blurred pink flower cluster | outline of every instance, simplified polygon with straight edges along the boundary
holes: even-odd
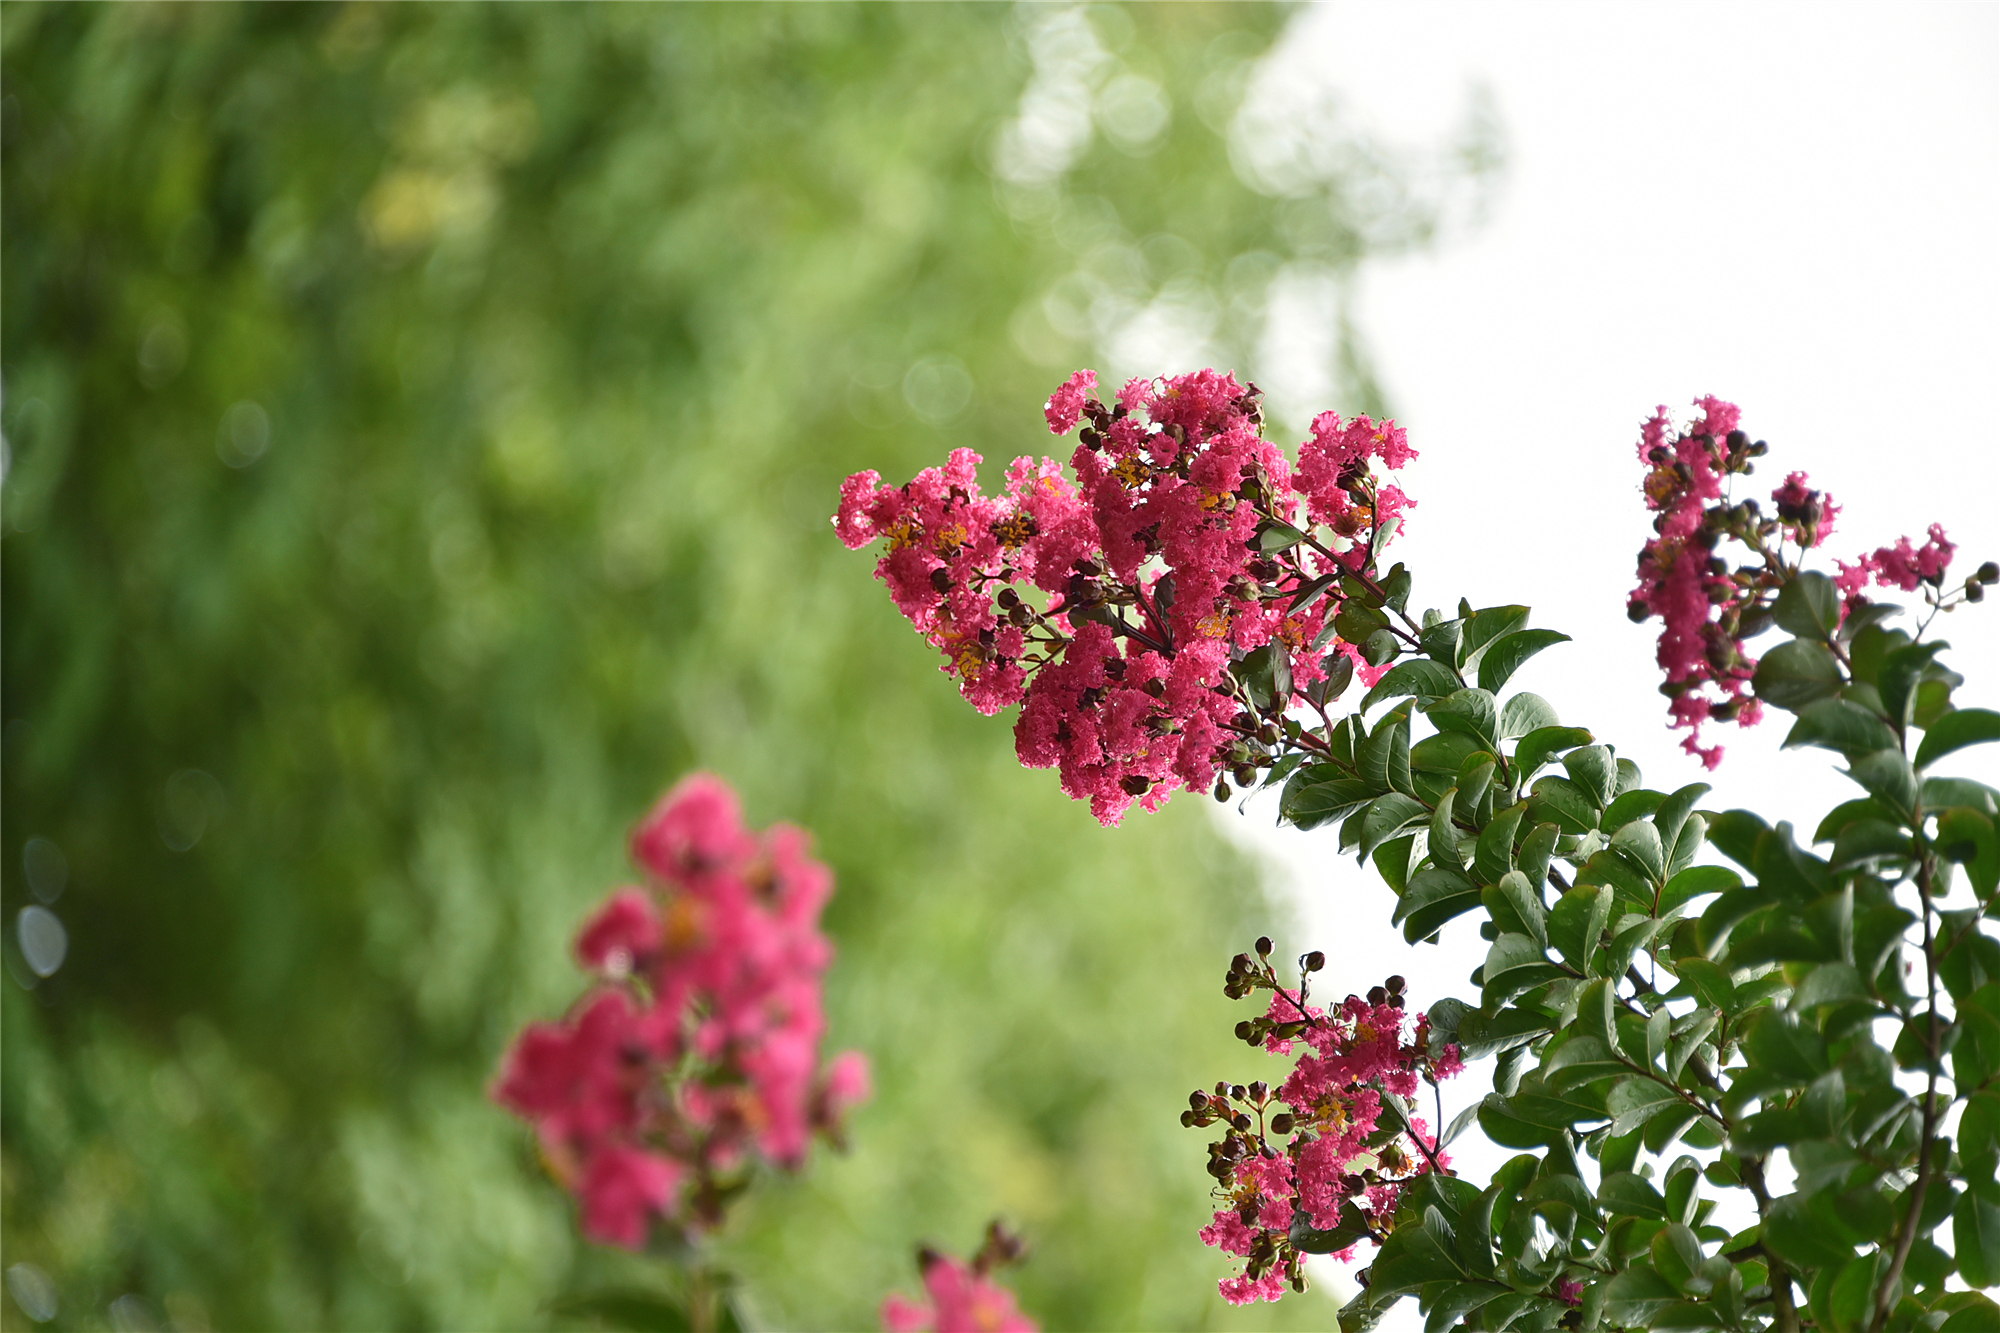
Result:
[[[1302,1047],[1296,1065],[1280,1086],[1218,1084],[1212,1092],[1194,1092],[1181,1122],[1188,1127],[1226,1126],[1223,1138],[1209,1145],[1209,1169],[1222,1205],[1200,1235],[1205,1243],[1247,1260],[1243,1273],[1220,1281],[1220,1292],[1232,1305],[1279,1300],[1287,1288],[1305,1290],[1302,1242],[1347,1260],[1363,1238],[1379,1243],[1393,1229],[1396,1207],[1408,1182],[1451,1161],[1412,1102],[1422,1083],[1436,1084],[1464,1068],[1455,1044],[1431,1054],[1428,1017],[1406,1014],[1401,977],[1325,1012],[1296,990],[1276,986],[1267,965],[1240,954],[1232,966],[1231,993],[1240,993],[1237,977],[1274,991],[1266,1016],[1239,1027],[1239,1033],[1274,1055],[1285,1056]]]
[[[1206,370],[1158,380],[1132,379],[1109,408],[1095,397],[1095,372],[1079,371],[1049,398],[1045,415],[1054,434],[1082,428],[1071,462],[1074,484],[1052,459],[1017,458],[1008,470],[1004,495],[982,496],[976,474],[981,456],[965,448],[900,487],[884,486],[874,470],[848,477],[833,524],[849,548],[885,541],[876,571],[907,618],[942,653],[964,696],[985,714],[1021,702],[1016,749],[1024,765],[1058,768],[1064,789],[1111,825],[1136,801],[1156,810],[1178,789],[1204,790],[1245,755],[1260,723],[1231,668],[1259,648],[1283,654],[1292,693],[1324,680],[1336,656],[1348,656],[1365,682],[1380,674],[1331,631],[1343,594],[1330,574],[1365,573],[1410,502],[1398,488],[1373,476],[1370,459],[1394,470],[1415,454],[1395,424],[1321,414],[1294,470],[1281,449],[1262,438],[1258,392],[1227,374]]]
[[[994,1268],[1018,1261],[1022,1253],[1020,1242],[995,1223],[990,1227],[983,1247],[969,1264],[927,1248],[918,1254],[925,1290],[924,1298],[911,1299],[895,1292],[884,1299],[879,1316],[887,1333],[1037,1333],[1038,1325],[1019,1310],[1012,1293],[988,1276]]]
[[[588,920],[575,943],[578,960],[601,979],[562,1022],[530,1024],[507,1054],[493,1097],[535,1125],[547,1167],[580,1201],[583,1230],[593,1239],[638,1249],[656,1216],[687,1232],[714,1227],[734,1186],[757,1158],[790,1170],[802,1164],[814,1131],[837,1138],[844,1112],[870,1094],[867,1060],[851,1051],[821,1067],[822,979],[833,953],[817,922],[834,885],[829,869],[809,856],[807,834],[781,825],[757,835],[745,827],[734,791],[716,777],[699,773],[680,782],[637,827],[630,846],[646,884],[620,889]]]

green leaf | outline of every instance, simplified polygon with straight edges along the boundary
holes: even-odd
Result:
[[[1948,1295],[1936,1308],[1943,1308],[1946,1302],[1963,1301],[1963,1304],[1953,1306],[1954,1311],[1937,1333],[1991,1333],[1995,1329],[2000,1329],[2000,1305],[1978,1292],[1955,1292]]]
[[[1615,758],[1609,747],[1594,745],[1574,750],[1564,756],[1562,762],[1571,779],[1590,801],[1594,809],[1591,827],[1595,827],[1597,813],[1613,799],[1617,784],[1617,768]]]
[[[1726,892],[1741,887],[1744,882],[1738,873],[1725,867],[1704,865],[1687,867],[1676,874],[1664,885],[1660,894],[1657,910],[1663,915],[1699,897]]]
[[[1883,720],[1867,709],[1841,698],[1828,698],[1808,705],[1799,711],[1797,721],[1783,742],[1783,748],[1814,746],[1830,749],[1850,757],[1878,750],[1899,749],[1898,737]]]
[[[1373,733],[1360,744],[1356,765],[1358,775],[1376,793],[1405,789],[1399,782],[1408,783],[1410,706],[1406,705],[1386,713]]]
[[[1762,836],[1771,831],[1768,824],[1752,812],[1735,808],[1710,820],[1709,839],[1726,855],[1746,868],[1755,870],[1755,850]]]
[[[1613,1087],[1607,1099],[1607,1108],[1613,1117],[1610,1133],[1615,1137],[1631,1132],[1662,1111],[1680,1104],[1678,1094],[1649,1078],[1633,1076]]]
[[[1830,962],[1815,967],[1793,993],[1790,1004],[1794,1011],[1803,1014],[1806,1010],[1830,1005],[1869,1001],[1871,997],[1862,976],[1856,968],[1846,963]]]
[[[634,1286],[562,1297],[550,1304],[549,1312],[566,1321],[587,1321],[637,1333],[684,1333],[692,1327],[687,1310],[667,1296]]]
[[[1656,826],[1648,820],[1635,820],[1623,826],[1611,837],[1611,848],[1633,861],[1651,878],[1657,881],[1665,879],[1666,853]]]
[[[1536,780],[1533,786],[1533,808],[1538,818],[1546,816],[1566,832],[1584,834],[1595,828],[1602,809],[1580,785],[1566,778],[1548,776]]]
[[[1510,1294],[1510,1289],[1496,1283],[1477,1281],[1439,1285],[1439,1294],[1430,1302],[1424,1333],[1442,1333],[1456,1326],[1463,1316],[1484,1306],[1498,1297]]]
[[[1430,703],[1426,711],[1432,723],[1442,731],[1455,731],[1470,735],[1489,748],[1497,748],[1496,726],[1497,718],[1495,697],[1485,689],[1467,688],[1458,690]]]
[[[1451,694],[1464,686],[1456,672],[1428,658],[1414,658],[1399,663],[1383,675],[1364,697],[1359,706],[1364,713],[1381,701],[1395,697],[1412,696],[1426,699]]]
[[[1990,817],[2000,817],[2000,791],[1981,783],[1967,779],[1951,777],[1929,777],[1923,782],[1921,790],[1923,803],[1926,808],[1937,809],[1962,806],[1980,811]]]
[[[1408,888],[1398,900],[1392,923],[1402,923],[1406,940],[1413,943],[1433,935],[1447,922],[1481,905],[1480,888],[1462,873],[1443,867],[1432,867],[1420,871],[1411,877]]]
[[[1467,620],[1458,651],[1459,665],[1462,669],[1472,669],[1480,664],[1481,657],[1493,643],[1521,627],[1527,620],[1530,612],[1528,607],[1508,605],[1485,608],[1475,612]]]
[[[1599,827],[1609,835],[1630,822],[1655,814],[1667,798],[1663,793],[1641,788],[1628,791],[1618,796],[1605,808]]]
[[[1563,969],[1547,960],[1544,947],[1528,935],[1502,933],[1493,943],[1484,965],[1483,1008],[1492,1009],[1537,985],[1563,975]]]
[[[1835,840],[1829,862],[1836,870],[1872,863],[1886,858],[1904,860],[1913,859],[1914,847],[1909,836],[1900,825],[1882,820],[1864,818],[1851,821],[1840,830]]]
[[[1319,1230],[1312,1227],[1306,1209],[1295,1210],[1290,1225],[1288,1239],[1294,1248],[1306,1253],[1326,1254],[1343,1250],[1368,1234],[1368,1218],[1350,1201],[1342,1203],[1337,1224],[1332,1230]]]
[[[1800,1024],[1784,1010],[1767,1007],[1754,1011],[1744,1022],[1744,1051],[1754,1066],[1799,1084],[1809,1082],[1829,1068],[1825,1044],[1818,1031]]]
[[[1306,534],[1297,528],[1277,520],[1266,520],[1259,524],[1256,535],[1259,550],[1266,553],[1274,553],[1289,549],[1304,540]]]
[[[1995,821],[1973,808],[1956,808],[1940,814],[1934,841],[1941,855],[1953,862],[1962,865],[1982,897],[1991,893],[2000,879],[2000,835],[1996,835]]]
[[[1375,799],[1363,814],[1360,839],[1361,854],[1365,857],[1373,854],[1376,849],[1426,820],[1431,813],[1422,803],[1400,792],[1389,792]]]
[[[1542,1073],[1548,1086],[1559,1092],[1604,1078],[1617,1077],[1630,1071],[1600,1040],[1579,1035],[1555,1047],[1542,1066]]]
[[[1903,818],[1914,814],[1918,799],[1918,782],[1910,761],[1898,750],[1888,749],[1875,751],[1852,759],[1846,774],[1874,796],[1887,804]]]
[[[1561,833],[1557,825],[1550,823],[1538,823],[1522,840],[1516,855],[1516,866],[1538,893],[1547,880],[1549,866]]]
[[[1634,1173],[1626,1171],[1607,1174],[1603,1179],[1598,1192],[1598,1199],[1607,1213],[1665,1221],[1668,1216],[1664,1198],[1650,1182]]]
[[[2000,1174],[2000,1092],[1988,1089],[1976,1092],[1967,1101],[1958,1127],[1958,1149],[1968,1178],[1994,1178]]]
[[[1972,1190],[1961,1196],[1953,1212],[1953,1240],[1959,1271],[1969,1285],[1984,1288],[2000,1286],[2000,1205],[1990,1201],[1982,1191]]]
[[[1614,896],[1609,885],[1592,885],[1572,888],[1551,909],[1547,927],[1550,943],[1570,966],[1580,972],[1587,972],[1591,954],[1598,948],[1600,938],[1609,922]]]
[[[1765,1219],[1762,1236],[1765,1244],[1782,1258],[1812,1268],[1834,1267],[1845,1264],[1854,1257],[1854,1247],[1842,1238],[1842,1230],[1831,1215],[1832,1203],[1827,1195],[1809,1196],[1793,1193],[1775,1201]]]
[[[1814,571],[1804,571],[1783,586],[1772,608],[1774,621],[1780,628],[1801,639],[1830,639],[1840,624],[1840,595],[1832,580],[1825,575]]]
[[[1458,1035],[1462,1056],[1468,1063],[1525,1044],[1553,1029],[1556,1020],[1530,1009],[1511,1007],[1493,1014],[1479,1009],[1466,1013],[1460,1020]]]
[[[1523,781],[1530,777],[1552,756],[1564,750],[1592,743],[1595,737],[1587,729],[1571,727],[1545,726],[1529,732],[1521,738],[1515,751],[1514,762],[1519,776]]]
[[[1342,768],[1332,764],[1315,764],[1299,770],[1287,781],[1280,797],[1280,819],[1307,831],[1338,820],[1367,803],[1375,794],[1364,781],[1344,776]]]
[[[1430,772],[1457,774],[1471,756],[1478,753],[1491,754],[1489,748],[1470,735],[1456,732],[1440,732],[1415,743],[1409,748],[1411,767]]]
[[[1795,638],[1779,645],[1763,656],[1752,681],[1758,698],[1774,706],[1795,711],[1815,701],[1834,696],[1845,681],[1839,662],[1823,644]]]
[[[1547,920],[1548,910],[1538,891],[1523,872],[1514,869],[1501,878],[1497,891],[1530,937],[1544,950],[1547,945]]]
[[[1665,1069],[1669,1076],[1679,1082],[1682,1072],[1699,1046],[1719,1024],[1719,1017],[1714,1010],[1702,1009],[1682,1020],[1687,1026],[1675,1035],[1668,1045],[1665,1062]]]
[[[1559,726],[1559,718],[1553,706],[1539,696],[1526,692],[1513,695],[1502,707],[1499,722],[1499,738],[1503,740],[1525,737],[1537,731]]]
[[[1936,669],[1934,661],[1937,654],[1949,646],[1943,640],[1917,643],[1908,643],[1889,652],[1883,657],[1875,677],[1887,716],[1897,725],[1907,727],[1914,718],[1919,683]]]
[[[1605,1320],[1614,1326],[1630,1328],[1652,1328],[1660,1314],[1670,1306],[1680,1303],[1680,1293],[1676,1287],[1649,1266],[1633,1265],[1607,1283],[1603,1311]]]
[[[1938,759],[1961,748],[2000,740],[2000,714],[1987,709],[1959,709],[1943,715],[1926,731],[1917,751],[1915,762],[1917,768],[1926,768]]]
[[[1544,649],[1557,643],[1570,641],[1568,636],[1552,629],[1515,631],[1496,640],[1487,648],[1479,663],[1478,677],[1481,688],[1497,693],[1520,667],[1530,658]]]
[[[1528,809],[1525,802],[1496,813],[1479,836],[1475,856],[1475,868],[1478,879],[1485,883],[1496,883],[1513,867],[1514,835]]]
[[[1705,1004],[1733,1017],[1736,1006],[1736,992],[1729,972],[1718,964],[1704,958],[1695,957],[1680,960],[1676,967],[1683,985],[1673,993],[1678,994],[1683,990],[1696,996]]]

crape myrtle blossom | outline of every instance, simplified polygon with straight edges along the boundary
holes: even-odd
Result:
[[[1156,810],[1176,791],[1254,784],[1295,704],[1323,707],[1354,674],[1371,684],[1382,668],[1335,633],[1334,622],[1355,579],[1376,587],[1375,558],[1413,502],[1373,468],[1398,469],[1416,453],[1395,423],[1321,414],[1293,467],[1282,450],[1263,438],[1258,390],[1214,370],[1126,383],[1109,408],[1095,397],[1095,373],[1073,375],[1048,400],[1044,413],[1053,434],[1079,433],[1068,474],[1050,458],[1018,457],[1008,469],[1002,495],[982,495],[976,473],[982,458],[967,448],[894,488],[870,470],[847,478],[833,526],[849,548],[884,542],[876,572],[899,609],[939,652],[965,698],[985,714],[1020,703],[1015,744],[1024,765],[1058,768],[1064,789],[1109,825],[1135,802]]]
[[[1185,1127],[1225,1126],[1223,1138],[1209,1144],[1209,1170],[1220,1206],[1200,1236],[1205,1243],[1247,1260],[1242,1272],[1219,1283],[1221,1293],[1232,1305],[1279,1300],[1286,1290],[1305,1291],[1305,1253],[1333,1253],[1345,1262],[1364,1238],[1379,1245],[1395,1225],[1396,1206],[1408,1183],[1428,1171],[1448,1169],[1449,1162],[1427,1120],[1414,1112],[1420,1084],[1435,1086],[1464,1068],[1456,1045],[1432,1042],[1427,1016],[1406,1014],[1403,978],[1396,977],[1327,1011],[1310,1002],[1304,976],[1323,967],[1324,956],[1315,952],[1300,960],[1302,979],[1297,989],[1280,986],[1268,959],[1273,946],[1268,938],[1257,941],[1257,957],[1239,953],[1225,978],[1225,993],[1238,999],[1260,989],[1273,992],[1266,1014],[1238,1025],[1237,1036],[1277,1057],[1297,1055],[1296,1065],[1277,1087],[1261,1081],[1194,1092],[1181,1119]]]
[[[805,833],[781,825],[758,835],[744,826],[736,795],[719,778],[697,773],[668,793],[634,831],[630,847],[646,883],[620,889],[585,923],[574,946],[579,962],[601,981],[559,1022],[530,1024],[509,1051],[492,1095],[535,1126],[546,1166],[579,1200],[583,1230],[593,1239],[637,1249],[657,1217],[688,1233],[718,1224],[724,1201],[756,1159],[790,1170],[801,1166],[815,1131],[837,1141],[845,1112],[870,1095],[867,1060],[851,1051],[822,1066],[822,978],[833,953],[817,922],[834,885],[828,868],[810,857]]]
[[[1730,479],[1751,474],[1769,446],[1740,430],[1738,407],[1709,395],[1695,401],[1699,415],[1679,431],[1663,405],[1644,423],[1638,447],[1646,505],[1655,512],[1655,537],[1647,541],[1638,559],[1639,582],[1627,608],[1635,622],[1657,615],[1663,623],[1657,650],[1672,727],[1689,731],[1682,747],[1712,769],[1720,762],[1723,747],[1700,745],[1700,730],[1707,722],[1757,723],[1764,709],[1751,692],[1758,663],[1745,649],[1745,641],[1772,625],[1776,596],[1800,574],[1804,558],[1833,532],[1841,507],[1795,470],[1770,495],[1774,513],[1767,517],[1756,499],[1731,502]],[[1923,585],[1937,591],[1955,548],[1935,523],[1921,548],[1904,538],[1849,565],[1839,560],[1833,585],[1843,596],[1838,614],[1843,622],[1865,601],[1863,590],[1873,583],[1910,592]],[[1751,558],[1736,566],[1717,552],[1726,540],[1744,547]],[[1976,601],[1982,592],[1977,577],[1966,582],[1965,597]]]
[[[925,1246],[919,1250],[917,1260],[926,1295],[915,1300],[893,1292],[882,1303],[880,1318],[887,1333],[1037,1333],[1038,1325],[1017,1309],[1013,1294],[988,1276],[993,1269],[1019,1261],[1024,1251],[1020,1241],[996,1223],[991,1224],[981,1249],[968,1264]]]

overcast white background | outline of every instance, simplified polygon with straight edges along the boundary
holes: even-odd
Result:
[[[1648,531],[1632,444],[1649,409],[1711,392],[1742,405],[1746,429],[1772,446],[1755,480],[1767,490],[1800,467],[1845,507],[1829,549],[1845,558],[1941,521],[1960,547],[1955,573],[2000,556],[2000,433],[1994,421],[2000,329],[2000,6],[1491,5],[1409,4],[1323,6],[1301,12],[1258,76],[1270,90],[1332,86],[1379,135],[1419,148],[1451,133],[1475,84],[1490,90],[1509,146],[1508,179],[1486,226],[1424,257],[1374,265],[1362,278],[1360,322],[1420,459],[1404,478],[1418,505],[1395,552],[1416,571],[1416,604],[1530,602],[1537,622],[1572,634],[1515,678],[1643,766],[1649,787],[1713,781],[1712,808],[1747,805],[1806,826],[1853,790],[1819,751],[1782,751],[1783,714],[1748,732],[1717,727],[1729,757],[1707,776],[1667,732],[1652,653],[1657,624],[1631,626],[1623,614],[1636,552]],[[1324,947],[1340,993],[1403,972],[1417,1001],[1465,994],[1485,947],[1465,920],[1436,948],[1410,949],[1388,924],[1388,889],[1334,853],[1336,834],[1273,829],[1268,805],[1219,813],[1225,829],[1271,858],[1274,881],[1299,910],[1297,949]],[[2000,597],[1940,622],[1968,681],[1960,701],[2000,706]],[[1488,1090],[1482,1069],[1452,1086],[1446,1114]],[[1473,1136],[1460,1142],[1475,1173],[1507,1157]],[[1992,757],[1973,750],[1967,772],[1996,781]],[[1411,1304],[1393,1326],[1421,1327]]]

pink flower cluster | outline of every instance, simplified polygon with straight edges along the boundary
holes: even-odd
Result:
[[[1663,622],[1656,658],[1665,675],[1672,728],[1689,730],[1682,747],[1712,770],[1721,761],[1722,747],[1700,745],[1700,728],[1710,720],[1752,725],[1761,719],[1762,705],[1749,693],[1757,662],[1746,654],[1741,633],[1742,611],[1766,585],[1740,580],[1714,550],[1723,538],[1762,528],[1775,535],[1779,523],[1763,524],[1754,503],[1732,507],[1724,497],[1727,476],[1751,471],[1749,460],[1763,451],[1738,429],[1739,408],[1711,396],[1696,400],[1702,414],[1686,431],[1677,433],[1663,405],[1642,427],[1639,458],[1649,468],[1643,487],[1648,507],[1656,512],[1655,537],[1646,543],[1638,562],[1639,582],[1629,605],[1635,621],[1657,614]],[[1806,547],[1815,543],[1838,510],[1806,486],[1804,473],[1794,473],[1774,495],[1785,530]]]
[[[965,697],[987,715],[1018,702],[1017,753],[1027,766],[1058,768],[1065,790],[1114,825],[1135,800],[1155,810],[1177,789],[1204,790],[1227,768],[1256,760],[1248,745],[1261,728],[1234,666],[1260,647],[1284,653],[1294,693],[1325,679],[1332,653],[1353,657],[1365,682],[1378,674],[1330,629],[1342,597],[1330,574],[1371,572],[1377,540],[1412,502],[1396,487],[1376,481],[1369,460],[1398,469],[1415,453],[1394,423],[1317,418],[1295,474],[1282,450],[1262,438],[1258,391],[1212,369],[1158,380],[1132,379],[1109,408],[1094,397],[1095,373],[1081,370],[1050,396],[1045,413],[1053,433],[1081,429],[1071,483],[1053,460],[1021,457],[1008,468],[1004,495],[982,496],[975,473],[981,456],[963,448],[901,487],[886,487],[872,470],[847,478],[833,525],[845,545],[887,544],[876,571],[907,618],[944,656]]]
[[[561,1022],[530,1024],[507,1054],[493,1097],[535,1125],[547,1167],[580,1200],[583,1231],[593,1239],[638,1249],[656,1216],[688,1232],[714,1227],[736,1182],[757,1157],[789,1170],[802,1165],[814,1131],[837,1138],[845,1111],[870,1095],[866,1058],[850,1051],[821,1067],[822,979],[833,953],[817,922],[833,887],[830,871],[809,856],[807,834],[781,825],[759,835],[745,828],[735,793],[717,777],[700,774],[687,778],[661,800],[634,832],[630,846],[646,885],[619,889],[585,925],[576,942],[576,957],[601,980]]]
[[[1016,1262],[1021,1256],[1020,1242],[995,1224],[989,1230],[985,1244],[970,1264],[926,1248],[918,1253],[926,1297],[913,1300],[895,1292],[885,1298],[879,1314],[887,1333],[1037,1333],[1038,1325],[1017,1308],[1013,1294],[989,1277],[990,1270],[1002,1264]]]
[[[1897,588],[1906,593],[1916,591],[1921,583],[1928,583],[1934,588],[1942,586],[1943,574],[1958,547],[1947,538],[1942,525],[1932,523],[1928,530],[1928,540],[1922,547],[1913,547],[1909,537],[1900,537],[1894,547],[1881,547],[1871,554],[1863,553],[1852,567],[1843,561],[1836,561],[1839,572],[1834,581],[1844,595],[1849,609],[1859,602],[1870,578],[1879,586]]]
[[[1394,1227],[1395,1208],[1408,1182],[1427,1171],[1445,1169],[1451,1159],[1434,1143],[1435,1133],[1412,1108],[1421,1082],[1434,1085],[1464,1068],[1456,1045],[1431,1054],[1427,1017],[1406,1014],[1401,977],[1325,1012],[1307,1000],[1304,986],[1294,990],[1272,985],[1268,967],[1238,955],[1231,977],[1254,976],[1254,985],[1275,991],[1265,1017],[1240,1026],[1239,1034],[1281,1057],[1302,1046],[1296,1065],[1276,1090],[1261,1082],[1193,1093],[1181,1123],[1190,1127],[1226,1124],[1224,1138],[1209,1145],[1209,1166],[1222,1206],[1200,1236],[1205,1243],[1247,1260],[1243,1273],[1220,1281],[1220,1292],[1232,1305],[1279,1300],[1287,1288],[1304,1291],[1303,1257],[1293,1230],[1299,1214],[1310,1228],[1331,1234],[1346,1224],[1352,1241],[1336,1253],[1345,1261],[1364,1236],[1378,1245]]]

